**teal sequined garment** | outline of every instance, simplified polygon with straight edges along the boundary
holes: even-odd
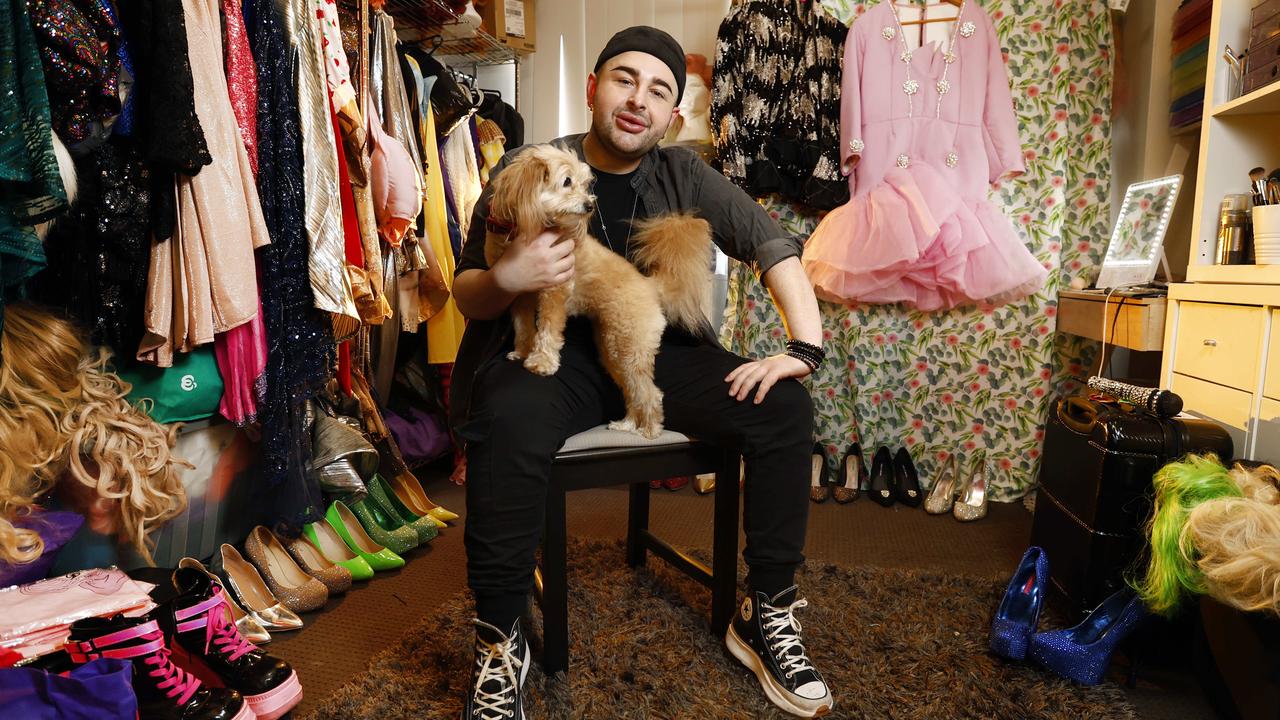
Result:
[[[0,0],[0,329],[3,322],[3,303],[9,296],[20,294],[23,282],[45,265],[45,255],[32,226],[49,219],[66,207],[66,198],[53,148],[50,109],[39,52],[24,0]]]

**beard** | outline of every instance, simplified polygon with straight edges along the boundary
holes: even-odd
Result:
[[[599,143],[613,155],[628,160],[635,160],[641,158],[656,146],[666,133],[667,126],[660,127],[650,117],[645,119],[649,124],[644,133],[638,134],[627,133],[617,127],[613,115],[595,114],[592,121],[592,129]]]

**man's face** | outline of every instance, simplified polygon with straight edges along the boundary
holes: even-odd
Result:
[[[607,61],[599,73],[588,78],[588,102],[593,108],[592,128],[601,145],[620,158],[637,159],[653,148],[664,136],[678,111],[676,104],[677,83],[671,69],[659,59],[646,53],[631,51],[616,56]]]

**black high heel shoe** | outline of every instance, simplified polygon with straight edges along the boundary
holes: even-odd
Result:
[[[923,499],[923,494],[920,487],[918,474],[908,450],[904,447],[899,449],[894,459],[893,465],[894,476],[896,481],[895,494],[899,502],[911,507],[919,507]]]
[[[878,503],[885,507],[890,507],[895,502],[896,480],[893,465],[893,461],[888,448],[881,445],[877,450],[873,460],[870,478],[870,496]]]
[[[830,472],[828,467],[825,447],[820,443],[814,442],[811,458],[811,475],[810,500],[816,503],[824,503],[830,495]]]
[[[860,489],[867,477],[867,472],[859,443],[853,443],[848,449],[841,462],[839,483],[834,487],[834,497],[837,502],[843,504],[853,502],[858,498]]]

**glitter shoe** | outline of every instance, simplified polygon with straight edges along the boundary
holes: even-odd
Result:
[[[993,620],[989,643],[992,650],[999,655],[1014,660],[1024,660],[1032,634],[1036,631],[1044,596],[1044,589],[1049,573],[1049,562],[1043,548],[1032,546],[1025,553],[1010,582]]]
[[[1148,615],[1140,599],[1130,590],[1126,588],[1111,595],[1077,626],[1069,629],[1037,633],[1032,637],[1028,654],[1038,663],[1055,673],[1084,685],[1097,685],[1102,681],[1116,648]]]

